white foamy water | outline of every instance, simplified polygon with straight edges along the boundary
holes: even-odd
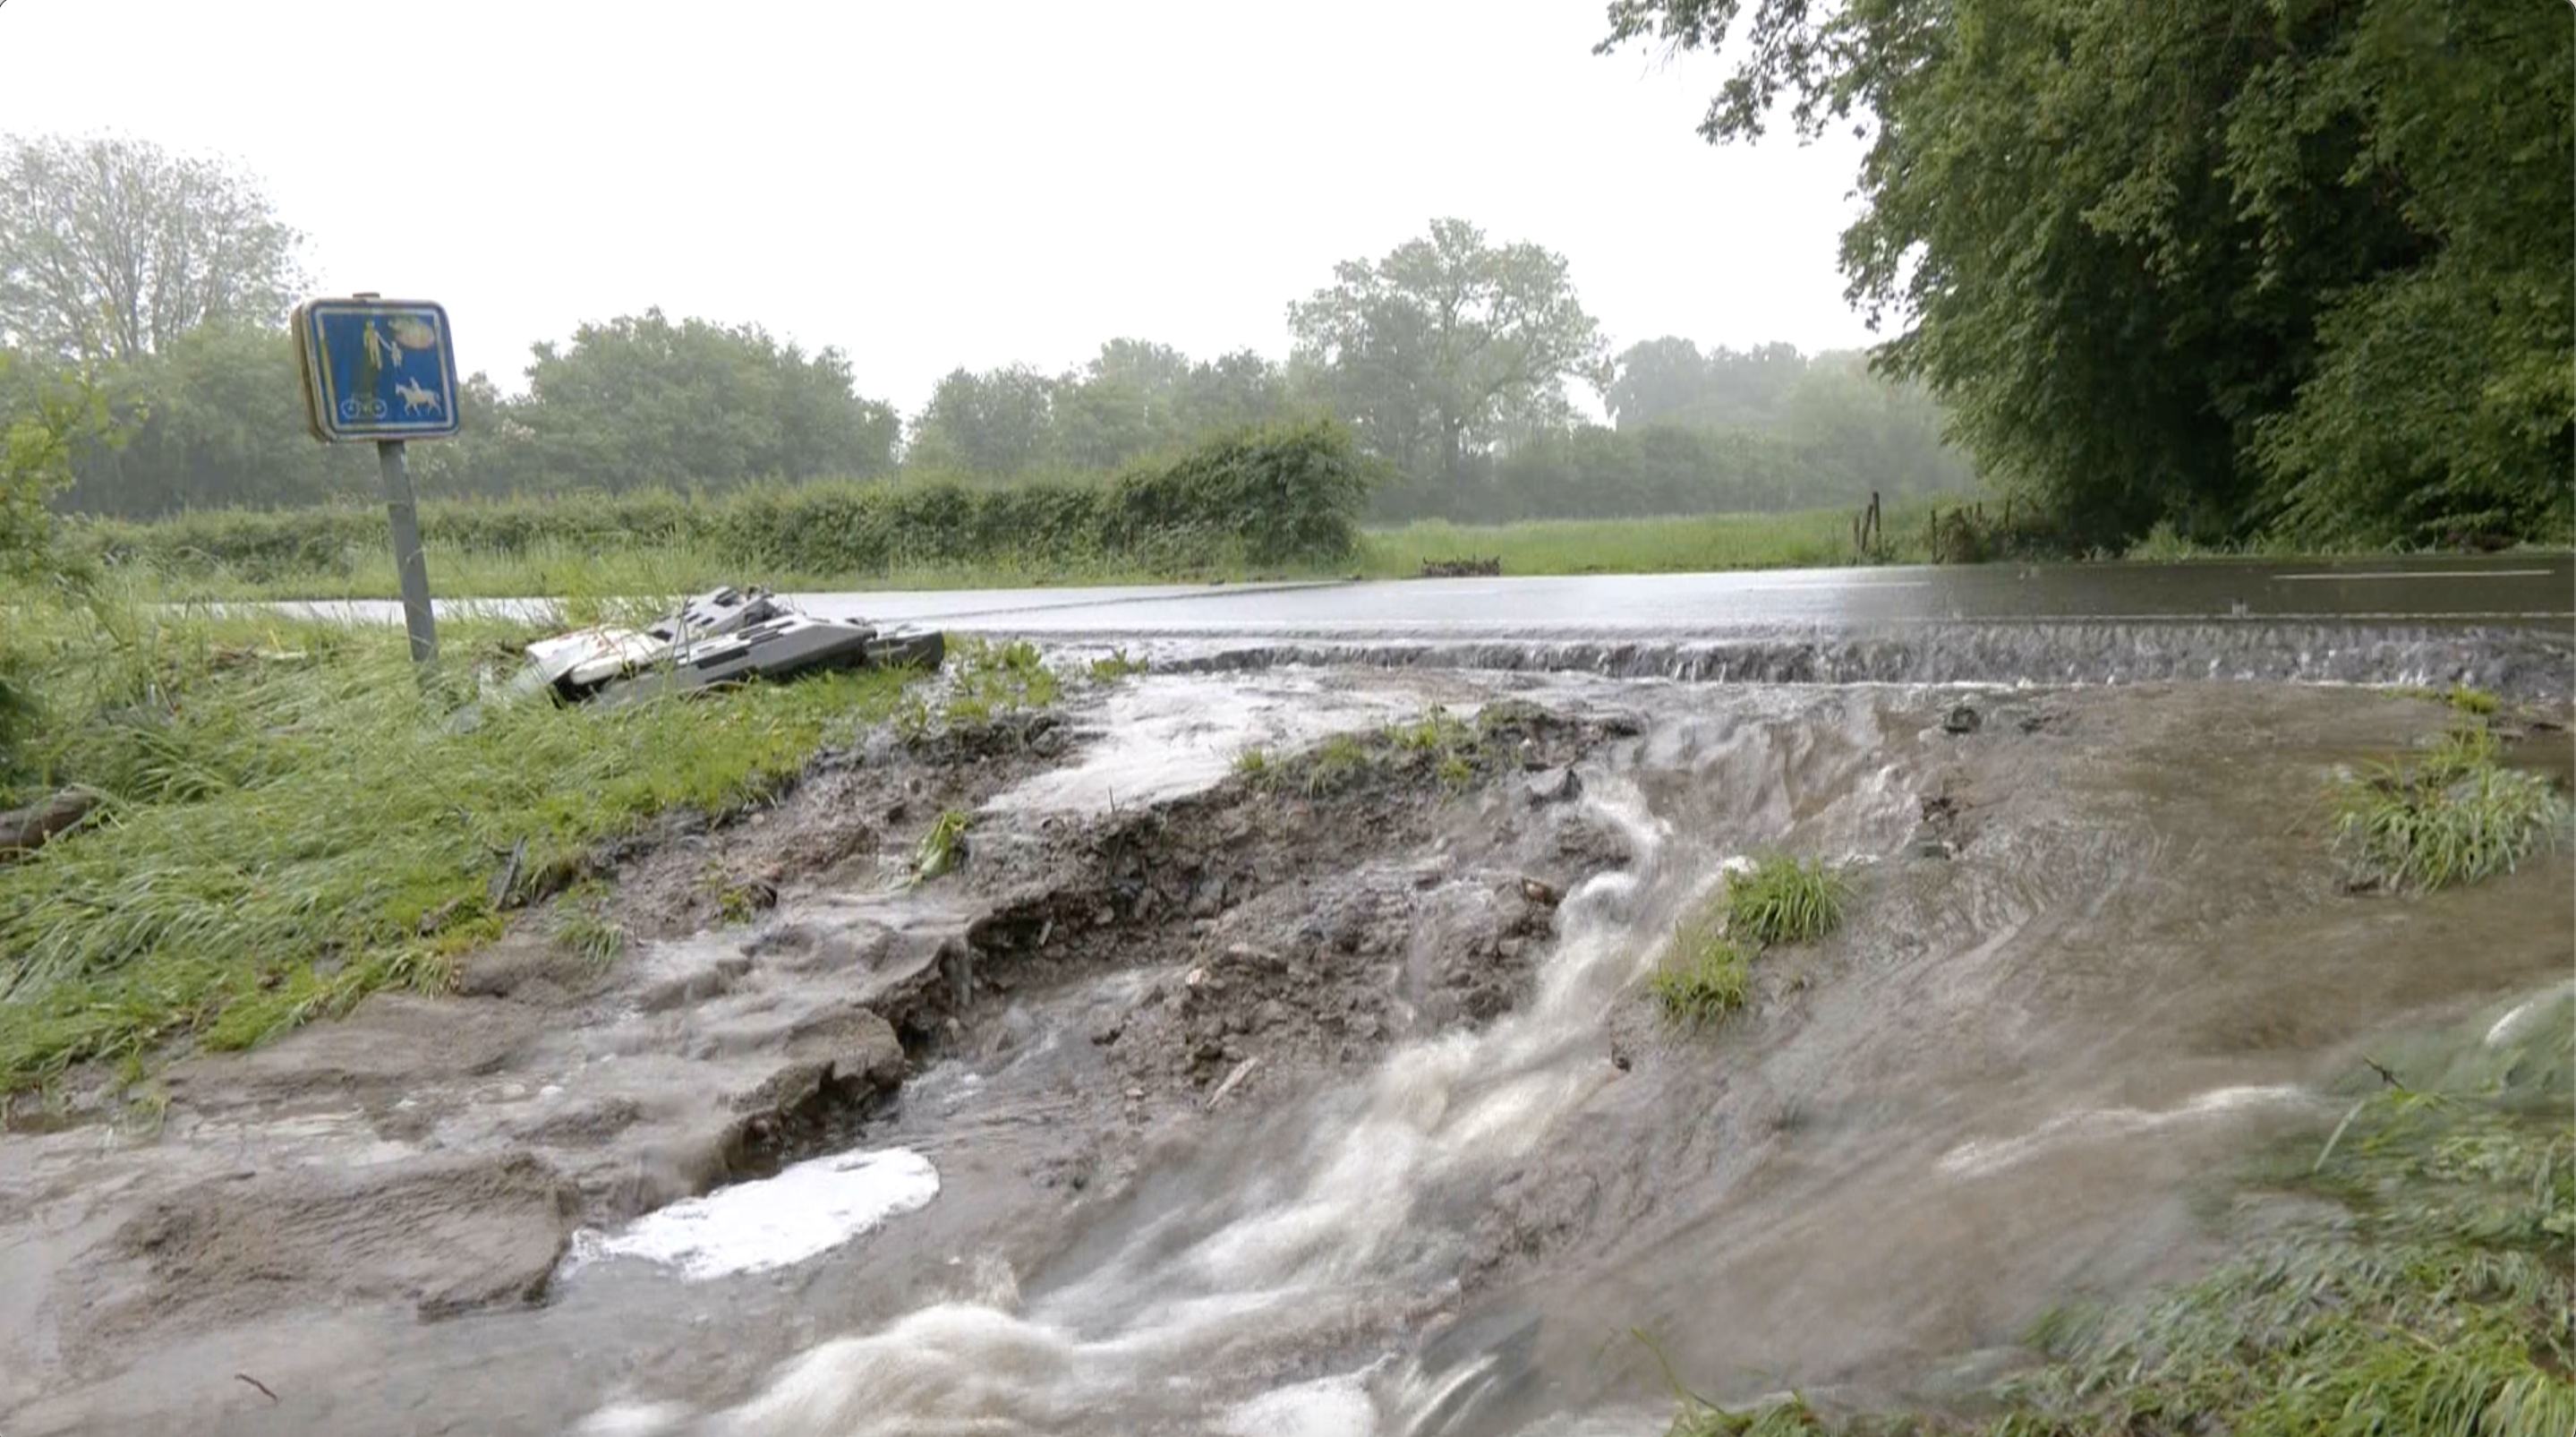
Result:
[[[2125,1107],[2084,1110],[2050,1119],[2029,1133],[2003,1140],[1971,1140],[1945,1153],[1936,1166],[1950,1176],[1977,1176],[2010,1166],[2060,1142],[2098,1140],[2148,1131],[2175,1124],[2245,1112],[2315,1102],[2311,1095],[2294,1086],[2230,1086],[2198,1095],[2177,1108],[2157,1111]]]
[[[876,1332],[825,1342],[784,1367],[761,1395],[686,1431],[818,1437],[1093,1430],[1106,1413],[1181,1415],[1232,1437],[1374,1437],[1384,1429],[1367,1370],[1245,1394],[1209,1390],[1210,1372],[1256,1369],[1302,1335],[1331,1331],[1415,1276],[1454,1269],[1459,1236],[1420,1218],[1422,1195],[1485,1176],[1616,1077],[1591,1046],[1603,1015],[1653,955],[1636,941],[1637,908],[1671,838],[1624,779],[1586,776],[1586,807],[1627,833],[1639,871],[1601,875],[1570,892],[1560,910],[1560,940],[1542,968],[1535,1002],[1480,1032],[1447,1034],[1400,1046],[1366,1079],[1320,1097],[1263,1167],[1214,1183],[1195,1199],[1137,1215],[1113,1240],[1028,1300],[950,1301],[921,1309]]]
[[[939,1193],[940,1181],[930,1160],[905,1148],[831,1155],[791,1166],[772,1177],[731,1186],[651,1212],[612,1235],[588,1229],[576,1234],[568,1262],[574,1266],[617,1257],[637,1258],[675,1268],[684,1280],[697,1280],[784,1267],[812,1258],[876,1229],[889,1218],[927,1205]]]
[[[1227,1437],[1377,1437],[1377,1412],[1366,1386],[1367,1372],[1323,1379],[1271,1391],[1239,1405],[1227,1413],[1219,1429]]]
[[[2485,1036],[2485,1046],[2495,1047],[2520,1036],[2534,1019],[2545,1014],[2557,1003],[2576,993],[2576,983],[2558,985],[2515,1006],[2494,1023]]]

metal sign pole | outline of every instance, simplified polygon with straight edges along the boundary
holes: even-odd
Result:
[[[458,385],[444,306],[425,301],[387,301],[372,291],[345,299],[312,299],[298,305],[292,320],[309,429],[325,443],[374,441],[377,445],[411,656],[426,683],[437,661],[435,628],[416,502],[407,469],[405,440],[453,437],[458,431]]]
[[[389,440],[378,442],[381,475],[387,502],[411,656],[425,671],[436,663],[436,636],[425,559],[403,441]]]

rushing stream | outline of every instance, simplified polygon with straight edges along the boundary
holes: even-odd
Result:
[[[2405,1065],[2402,1036],[2438,1028],[2507,1038],[2566,992],[2576,874],[2564,849],[2478,888],[2399,901],[2343,894],[2313,811],[2333,767],[2416,741],[2440,716],[2360,690],[2255,683],[2040,690],[1866,684],[1750,686],[1395,668],[1148,675],[1098,699],[1059,755],[990,780],[964,875],[914,890],[877,878],[873,853],[783,893],[763,921],[642,943],[592,990],[523,985],[447,1001],[395,995],[254,1054],[192,1067],[165,1134],[126,1145],[78,1130],[10,1137],[0,1203],[0,1428],[33,1433],[441,1433],[680,1437],[1111,1433],[1273,1437],[1650,1437],[1670,1421],[1673,1382],[1710,1397],[1934,1398],[1987,1383],[2052,1304],[2190,1275],[2272,1211],[2228,1180],[2263,1145],[2331,1130],[2368,1055]],[[974,993],[862,1126],[792,1152],[772,1174],[708,1173],[709,1140],[784,1060],[864,1044],[849,1020],[1021,896],[1012,874],[1072,884]],[[1479,792],[1357,790],[1339,807],[1223,785],[1247,744],[1279,751],[1509,695],[1605,721],[1571,773],[1507,770]],[[1699,1033],[1665,1029],[1640,990],[1682,918],[1716,894],[1728,864],[1772,848],[1844,862],[1856,899],[1832,941],[1762,955],[1748,1010]],[[1149,852],[1226,882],[1179,911],[1108,910],[1121,870],[1049,867],[1096,829],[1151,807],[1189,842]],[[791,848],[927,773],[868,758],[715,852]],[[1293,956],[1211,1010],[1180,993],[1242,940]],[[1504,927],[1540,870],[1568,879],[1545,939]],[[1197,1067],[1171,1023],[1251,1018]],[[951,798],[909,797],[916,825]]]
[[[873,1334],[823,1345],[720,1425],[741,1432],[834,1434],[1149,1429],[1158,1419],[1248,1434],[1369,1434],[1381,1429],[1364,1380],[1379,1364],[1236,1399],[1227,1377],[1289,1370],[1417,1304],[1457,1267],[1466,1235],[1458,1221],[1532,1144],[1617,1074],[1596,1040],[1607,1009],[1654,951],[1637,937],[1674,845],[1629,786],[1599,781],[1589,802],[1631,836],[1637,869],[1592,879],[1564,904],[1564,934],[1532,1004],[1488,1028],[1407,1046],[1349,1089],[1322,1091],[1248,1132],[1221,1136],[1177,1170],[1155,1174],[1068,1258],[1015,1296],[928,1308]]]
[[[2314,780],[2301,762],[2243,765],[2227,788],[2156,767],[2178,734],[2150,721],[2135,745],[2059,765],[1972,865],[1896,865],[1928,765],[1947,744],[1887,690],[1732,704],[1718,716],[1664,710],[1636,753],[1584,773],[1585,804],[1627,836],[1633,862],[1570,893],[1531,1000],[1488,1028],[1404,1044],[1363,1078],[1315,1090],[1168,1158],[1036,1272],[988,1271],[982,1290],[813,1347],[743,1403],[716,1413],[626,1404],[596,1413],[591,1430],[762,1434],[1208,1432],[1274,1437],[1657,1432],[1670,1413],[1652,1375],[1663,1360],[1737,1398],[1787,1384],[1922,1382],[2005,1343],[2051,1299],[2182,1271],[2203,1250],[2194,1179],[2262,1134],[2317,1122],[2328,1109],[2310,1090],[2342,1045],[2394,1010],[2528,979],[2566,939],[2564,902],[2532,924],[2453,904],[2446,915],[2316,907],[2308,864],[2269,861],[2279,805]],[[1799,973],[1741,1036],[1679,1041],[1635,1029],[1636,989],[1685,907],[1704,898],[1731,857],[1768,843],[1857,861],[1876,914],[1851,935],[1858,961]],[[2409,971],[2420,922],[2468,923],[2501,939],[2436,985]],[[1630,1072],[1607,1046],[1623,1030],[1650,1051]],[[2196,721],[2223,725],[2256,716],[2219,703]],[[1462,1272],[1496,1277],[1461,1298]]]

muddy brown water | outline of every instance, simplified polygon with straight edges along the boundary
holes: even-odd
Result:
[[[2244,683],[2069,689],[1714,685],[1470,671],[1287,671],[1149,677],[1074,702],[1062,730],[940,763],[858,754],[755,825],[680,837],[632,863],[624,889],[640,942],[604,973],[519,939],[467,969],[464,997],[391,996],[246,1057],[183,1063],[157,1136],[98,1122],[0,1137],[0,1429],[11,1432],[1520,1434],[1660,1431],[1670,1409],[1657,1355],[1699,1392],[1922,1393],[1991,1369],[2048,1304],[2188,1274],[2243,1220],[2222,1174],[2263,1142],[2332,1125],[2331,1087],[2403,1034],[2494,1017],[2565,986],[2576,941],[2576,873],[2562,850],[2484,888],[2409,901],[2344,894],[2315,804],[2329,772],[2436,732],[2441,710],[2363,690]],[[754,1192],[780,1165],[843,1149],[919,1154],[938,1194],[815,1256],[699,1280],[647,1259],[582,1254],[696,1192]],[[1674,1034],[1651,1020],[1639,984],[1730,859],[1775,846],[1850,861],[1859,899],[1843,934],[1762,959],[1754,1008],[1711,1033]],[[1461,791],[1399,774],[1316,797],[1228,777],[1246,744],[1282,753],[1444,704],[1461,714],[1506,698],[1540,706],[1506,737],[1509,763]],[[960,876],[906,890],[896,863],[931,814],[953,804],[981,811]],[[779,901],[755,923],[697,932],[710,869],[773,884]]]

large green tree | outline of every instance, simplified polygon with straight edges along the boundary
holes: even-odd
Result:
[[[1740,351],[1721,346],[1704,354],[1690,340],[1668,336],[1635,344],[1617,356],[1614,379],[1604,393],[1605,403],[1619,428],[1635,428],[1656,424],[1720,427],[1778,424],[1789,392],[1807,374],[1808,360],[1795,346],[1775,342]]]
[[[1597,322],[1581,306],[1562,256],[1531,243],[1493,244],[1474,224],[1439,218],[1426,236],[1407,241],[1379,260],[1346,260],[1334,269],[1334,283],[1289,306],[1295,361],[1323,400],[1348,420],[1367,447],[1417,480],[1433,475],[1454,484],[1465,457],[1489,450],[1509,436],[1561,429],[1569,416],[1568,380],[1607,383],[1606,345]]]
[[[148,142],[113,136],[82,137],[0,137],[0,344],[67,359],[133,361],[170,345],[206,322],[271,325],[281,322],[302,279],[296,264],[297,233],[280,221],[258,180],[214,159],[172,153]]]
[[[1859,180],[1865,210],[1843,239],[1852,299],[1899,331],[1879,356],[1895,373],[1923,377],[1954,410],[1956,431],[1992,478],[2054,511],[2076,539],[2118,540],[2161,520],[2213,538],[2264,528],[2345,541],[2431,539],[2477,527],[2565,537],[2568,458],[2576,427],[2568,256],[2576,244],[2576,21],[2550,0],[1614,0],[1606,49],[1641,40],[1738,56],[1701,129],[1713,141],[1757,138],[1781,109],[1803,134],[1849,123],[1870,139]]]
[[[1006,477],[1042,469],[1049,459],[1055,385],[1045,374],[1022,364],[981,372],[958,368],[943,377],[913,425],[906,454],[907,463],[928,470],[990,478]]]
[[[810,354],[751,325],[729,327],[696,318],[673,322],[658,309],[579,328],[568,345],[534,345],[527,398],[495,416],[521,434],[546,487],[586,487],[613,491],[639,487],[720,488],[753,480],[872,476],[891,469],[900,424],[890,406],[855,395],[848,361],[836,348]]]
[[[217,321],[178,334],[151,355],[112,368],[103,387],[122,420],[123,443],[84,445],[65,504],[84,511],[144,518],[187,508],[299,506],[371,492],[375,470],[365,447],[318,444],[308,433],[294,344],[284,329]]]

